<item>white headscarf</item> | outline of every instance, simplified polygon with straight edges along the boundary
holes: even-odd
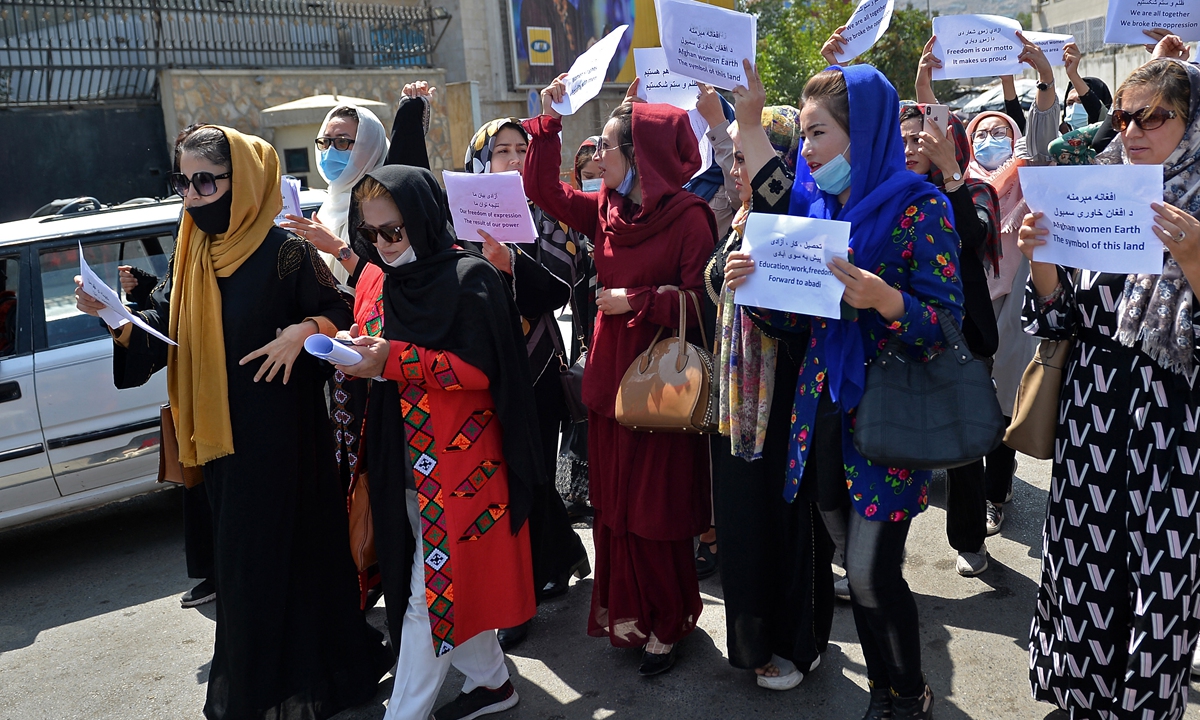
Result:
[[[328,197],[318,211],[319,220],[335,234],[349,243],[351,229],[347,227],[351,193],[355,185],[368,173],[383,165],[389,149],[389,144],[383,124],[370,110],[351,104],[339,104],[328,113],[321,126],[320,135],[324,136],[328,124],[338,110],[345,108],[353,109],[358,114],[358,127],[347,166],[337,179],[330,181],[318,164],[318,171],[328,184]],[[349,274],[332,255],[321,253],[339,282],[345,282]]]

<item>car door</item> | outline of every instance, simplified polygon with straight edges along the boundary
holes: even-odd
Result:
[[[53,478],[40,425],[35,390],[32,335],[32,300],[29,248],[0,248],[0,516],[36,504],[57,499],[59,492]]]
[[[144,386],[117,391],[113,379],[113,344],[109,333],[97,318],[79,312],[74,305],[74,276],[79,273],[78,238],[41,244],[33,260],[41,301],[34,309],[35,368],[38,406],[52,471],[59,489],[64,496],[118,482],[156,475],[159,432],[159,406],[166,402],[165,372],[156,373]],[[136,266],[160,278],[165,276],[174,242],[172,226],[81,240],[88,264],[110,287],[119,288],[118,265]]]

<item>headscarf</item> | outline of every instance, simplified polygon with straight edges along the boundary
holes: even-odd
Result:
[[[536,412],[532,399],[532,384],[520,342],[521,333],[515,305],[498,270],[479,255],[457,248],[444,193],[429,170],[406,166],[386,165],[366,174],[385,185],[402,215],[407,236],[418,259],[396,268],[384,263],[373,243],[355,238],[355,251],[383,269],[384,338],[390,341],[412,343],[421,348],[449,351],[486,374],[497,417],[503,428],[503,454],[508,470],[510,500],[508,510],[514,535],[529,515],[533,486],[545,482]],[[409,486],[407,453],[398,382],[373,383],[367,414],[367,455],[374,475],[384,473],[400,487]]]
[[[1084,77],[1083,79],[1089,90],[1104,108],[1111,108],[1113,100],[1110,89],[1104,81],[1095,77]],[[1062,122],[1067,123],[1068,112],[1065,100],[1073,88],[1073,84],[1069,81],[1065,89],[1062,116]],[[1104,113],[1088,113],[1088,124],[1098,123],[1102,118]]]
[[[1104,123],[1098,122],[1067,133],[1052,141],[1047,148],[1054,164],[1061,166],[1082,165],[1090,165],[1094,163],[1097,153],[1092,147],[1092,143]]]
[[[1003,113],[988,111],[977,116],[967,125],[967,136],[969,141],[979,124],[985,119],[992,117],[1002,118],[1013,132],[1014,155],[994,171],[989,171],[975,160],[973,154],[964,174],[968,179],[981,180],[991,185],[999,201],[1000,258],[999,271],[987,278],[990,292],[993,299],[1009,294],[1012,288],[1015,274],[1021,264],[1022,256],[1017,245],[1017,236],[1020,224],[1027,210],[1020,185],[1018,168],[1027,164],[1027,160],[1018,157],[1016,151],[1017,142],[1022,139],[1023,133],[1015,121]]]
[[[585,149],[590,149],[593,156],[599,145],[600,137],[599,135],[587,137],[581,144],[574,155],[576,160]],[[573,169],[573,173],[577,186],[582,188],[582,178],[580,175],[577,163]]]
[[[907,170],[902,137],[899,131],[899,99],[895,89],[883,74],[869,64],[829,68],[843,73],[849,93],[851,190],[846,206],[840,208],[837,197],[819,190],[800,200],[809,204],[807,217],[841,220],[851,223],[850,238],[851,260],[858,267],[870,270],[876,267],[881,256],[891,243],[891,233],[904,209],[939,193],[927,179]],[[856,408],[865,386],[865,350],[861,331],[855,321],[841,319],[826,321],[830,396],[846,411]],[[796,194],[806,194],[805,188],[793,187],[793,207],[796,203]]]
[[[761,121],[769,142],[788,168],[794,172],[797,164],[798,152],[800,146],[799,129],[799,110],[792,106],[781,105],[765,107],[762,112]]]
[[[358,117],[358,127],[347,166],[336,180],[330,180],[318,163],[318,172],[328,184],[328,195],[317,213],[320,221],[336,235],[348,243],[352,240],[348,217],[352,190],[366,173],[382,165],[388,153],[389,146],[384,127],[378,118],[368,109],[343,102],[329,111],[321,125],[320,136],[325,136],[327,126],[338,110],[353,109]],[[340,282],[345,282],[348,274],[330,254],[322,252],[322,256]]]
[[[1191,375],[1196,336],[1192,321],[1194,294],[1186,276],[1170,253],[1165,253],[1163,272],[1158,275],[1129,275],[1117,307],[1118,323],[1116,338],[1124,346],[1133,347],[1140,341],[1142,350],[1162,367],[1179,374]],[[1164,201],[1200,219],[1200,67],[1172,59],[1159,59],[1151,62],[1176,62],[1187,70],[1190,86],[1189,121],[1181,142],[1163,164],[1164,184],[1163,191]],[[1097,158],[1098,164],[1131,164],[1124,150],[1123,137],[1119,134]]]
[[[222,235],[209,236],[196,226],[187,212],[182,213],[176,241],[168,333],[179,345],[167,348],[167,389],[177,433],[180,462],[186,467],[194,467],[234,453],[229,401],[219,279],[231,276],[262,244],[282,207],[279,160],[273,147],[260,138],[220,126],[213,126],[224,134],[231,149],[231,208],[229,229]]]

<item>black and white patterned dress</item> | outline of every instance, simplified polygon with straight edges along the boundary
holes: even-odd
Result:
[[[1025,322],[1032,335],[1056,339],[1076,335],[1061,395],[1050,496],[1044,530],[1040,585],[1030,635],[1030,677],[1033,697],[1068,711],[1071,718],[1170,720],[1181,718],[1186,710],[1190,661],[1200,617],[1197,589],[1200,557],[1200,439],[1195,430],[1200,417],[1195,368],[1188,377],[1164,369],[1139,350],[1124,347],[1112,338],[1125,276],[1084,271],[1074,280],[1060,268],[1063,295],[1043,306],[1030,283],[1026,293]]]

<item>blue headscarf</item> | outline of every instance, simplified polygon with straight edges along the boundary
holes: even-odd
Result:
[[[724,183],[724,176],[722,168],[716,161],[714,150],[710,150],[711,164],[705,172],[697,176],[684,185],[684,189],[694,193],[702,198],[709,203]],[[735,119],[734,107],[719,94],[718,95],[724,116],[729,123]]]
[[[925,177],[906,170],[902,135],[899,129],[899,100],[897,92],[884,75],[871,65],[859,64],[846,67],[830,67],[844,74],[849,94],[851,190],[847,204],[842,208],[836,197],[798,182],[794,185],[790,202],[790,213],[814,218],[831,219],[851,222],[850,245],[852,262],[858,267],[873,271],[883,253],[891,243],[891,234],[905,208],[939,192]],[[856,407],[862,396],[866,377],[864,344],[861,331],[854,319],[828,320],[827,349],[831,396],[846,412]]]

